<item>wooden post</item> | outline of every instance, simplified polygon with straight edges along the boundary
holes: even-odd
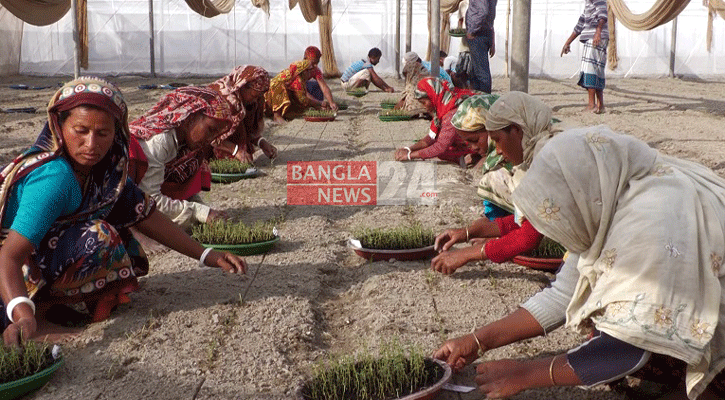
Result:
[[[412,0],[407,0],[406,9],[406,40],[405,51],[410,53],[412,46],[411,47],[412,38],[412,16],[413,18]]]
[[[531,0],[515,0],[513,8],[513,34],[511,60],[511,70],[510,91],[517,91],[528,92],[529,57],[531,8]]]
[[[670,59],[670,67],[669,76],[674,78],[675,74],[676,48],[677,28],[677,17],[675,17],[672,22],[671,40]]]
[[[81,45],[79,35],[78,6],[77,0],[71,0],[71,7],[73,15],[73,24],[74,60],[74,78],[78,78],[80,75],[80,45]]]
[[[431,0],[431,32],[430,36],[431,40],[431,75],[434,77],[438,77],[440,68],[439,62],[440,58],[440,0]]]
[[[400,46],[400,34],[401,12],[401,7],[402,5],[401,0],[396,0],[396,11],[395,15],[396,17],[395,40],[395,75],[396,79],[400,79],[400,61],[401,57]]]
[[[149,41],[150,49],[150,73],[152,77],[156,77],[155,66],[155,40],[154,19],[153,4],[153,0],[149,0],[149,31],[150,37]]]

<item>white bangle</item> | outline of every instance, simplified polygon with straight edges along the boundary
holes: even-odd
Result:
[[[199,259],[199,267],[204,267],[206,266],[205,261],[206,256],[213,250],[210,246],[210,248],[206,248],[201,255]]]
[[[411,151],[410,147],[404,147],[404,149],[406,149],[408,153],[407,154],[407,159],[410,160],[411,160]]]
[[[256,142],[257,147],[261,147],[260,144],[262,140],[266,140],[265,141],[267,140],[263,137],[260,137],[257,142],[257,144]]]
[[[235,147],[233,152],[232,153],[232,157],[236,156],[236,155],[238,152],[239,148],[238,144],[235,144]]]
[[[12,323],[15,323],[13,316],[13,311],[16,306],[22,303],[28,304],[31,308],[34,315],[36,310],[35,303],[27,297],[23,296],[19,296],[14,298],[8,303],[6,307],[7,315],[9,319]]]

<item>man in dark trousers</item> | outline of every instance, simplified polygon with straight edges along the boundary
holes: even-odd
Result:
[[[494,56],[495,52],[495,46],[494,23],[497,0],[470,0],[465,19],[467,35],[466,35],[470,49],[471,60],[473,68],[473,74],[470,78],[472,89],[490,93],[492,83],[489,62],[488,58]]]

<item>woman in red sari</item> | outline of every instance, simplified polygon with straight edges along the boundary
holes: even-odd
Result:
[[[278,123],[286,123],[285,118],[292,118],[303,113],[307,108],[312,107],[317,109],[324,108],[337,110],[338,108],[332,97],[331,92],[323,77],[321,72],[317,66],[321,57],[321,52],[317,47],[311,46],[305,49],[304,60],[290,64],[289,68],[282,71],[271,80],[269,91],[265,95],[266,113]],[[316,79],[323,93],[324,100],[319,101],[306,91],[306,82],[311,79]]]
[[[255,151],[255,146],[260,148],[268,158],[272,159],[277,156],[277,149],[262,134],[264,130],[264,109],[265,105],[264,96],[270,86],[270,79],[267,71],[260,67],[249,65],[237,66],[230,74],[219,79],[207,87],[218,92],[229,102],[232,108],[232,125],[226,138],[215,146],[215,157],[221,158],[230,156],[244,162],[253,163],[253,155]]]
[[[230,104],[217,92],[208,88],[194,87],[182,87],[166,95],[150,110],[144,115],[130,124],[130,129],[133,139],[131,145],[131,156],[134,166],[132,176],[142,190],[148,194],[156,201],[158,209],[178,224],[187,227],[193,223],[203,223],[210,219],[223,218],[224,214],[202,203],[197,193],[203,190],[209,190],[211,185],[211,173],[206,161],[212,150],[211,143],[229,133],[232,122],[232,113]]]
[[[473,153],[465,141],[458,136],[455,129],[450,122],[457,109],[458,105],[471,96],[477,94],[476,91],[451,87],[447,81],[437,78],[427,77],[419,81],[414,95],[432,117],[429,134],[411,146],[400,148],[395,151],[395,160],[404,161],[416,159],[426,159],[436,157],[442,160],[461,164],[462,157]]]

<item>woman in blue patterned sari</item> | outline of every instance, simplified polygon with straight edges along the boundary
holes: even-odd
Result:
[[[48,107],[48,121],[33,146],[17,158],[0,173],[0,220],[2,244],[0,248],[0,309],[4,342],[10,346],[40,334],[37,321],[46,320],[48,309],[54,305],[70,305],[75,311],[88,314],[90,320],[99,321],[108,317],[113,306],[131,301],[126,295],[138,288],[137,277],[147,274],[149,264],[143,250],[127,229],[132,225],[148,236],[188,256],[200,259],[200,264],[222,268],[228,272],[244,272],[246,266],[241,258],[230,254],[206,250],[155,208],[155,203],[128,179],[127,168],[129,135],[126,104],[120,92],[114,85],[97,78],[86,77],[69,82],[52,97]]]

